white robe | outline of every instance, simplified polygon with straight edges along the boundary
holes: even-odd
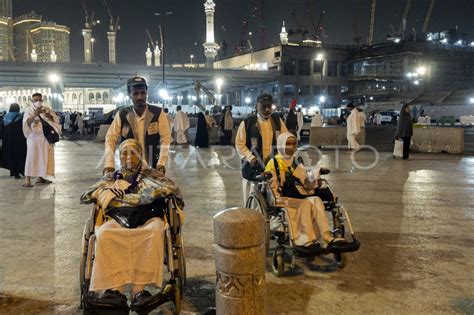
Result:
[[[300,134],[302,130],[304,124],[304,120],[303,113],[298,111],[297,113],[296,111],[297,121],[297,127],[298,125],[297,134],[297,139],[300,140],[301,138]]]
[[[366,118],[366,116],[364,112],[358,112],[359,126],[361,128],[365,128]]]
[[[311,127],[322,127],[323,125],[323,116],[319,113],[318,113],[314,115],[311,122]]]
[[[296,246],[304,246],[309,244],[314,241],[321,240],[323,233],[330,231],[328,220],[325,212],[325,208],[323,203],[319,197],[308,197],[304,199],[299,199],[279,196],[276,170],[272,167],[272,178],[271,182],[272,190],[276,198],[277,206],[282,207],[287,209],[289,222],[291,226],[292,238]],[[299,165],[292,175],[304,182],[306,175],[306,171],[302,165]],[[280,170],[280,177],[281,183],[285,182],[286,177],[284,172]],[[317,176],[319,176],[319,170],[317,170]],[[273,160],[268,163],[273,164]]]
[[[164,243],[164,233],[166,226],[161,219],[156,217],[149,220],[143,225],[133,229],[122,228],[115,220],[111,220],[96,228],[96,250],[91,279],[90,291],[100,291],[112,288],[118,288],[126,284],[143,285],[155,285],[161,288],[163,279]]]
[[[34,115],[34,108],[32,107],[26,109],[23,119],[23,132],[27,141],[27,154],[25,166],[25,176],[37,177],[54,176],[54,145],[49,144],[43,133],[43,127],[40,119],[36,117],[31,125],[26,124],[28,119]],[[51,109],[44,107],[53,117],[53,121],[46,118],[44,114],[40,116],[55,129],[59,134],[61,127],[59,123],[59,119]]]
[[[175,119],[174,122],[174,126],[176,133],[176,142],[179,144],[185,144],[188,142],[186,136],[185,132],[190,126],[189,118],[188,118],[187,114],[181,111],[177,111]]]
[[[347,132],[348,148],[357,150],[361,146],[357,143],[356,139],[356,137],[360,132],[360,126],[359,113],[356,109],[352,109],[351,113],[347,119]]]

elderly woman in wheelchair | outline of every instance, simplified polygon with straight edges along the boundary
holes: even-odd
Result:
[[[273,256],[273,270],[279,276],[283,274],[283,264],[284,249],[283,245],[286,241],[292,246],[293,252],[296,256],[311,258],[321,254],[333,253],[340,264],[342,259],[341,253],[358,250],[359,245],[358,241],[349,242],[344,239],[344,227],[342,223],[343,212],[335,203],[334,197],[330,188],[320,189],[319,173],[326,174],[330,171],[322,168],[317,171],[315,178],[310,178],[301,160],[296,159],[295,155],[297,150],[297,139],[293,134],[286,132],[278,136],[277,143],[278,154],[266,164],[265,173],[258,177],[259,183],[256,189],[247,202],[247,207],[256,208],[267,217],[267,236],[276,239],[279,245],[275,250]],[[333,229],[331,230],[325,211],[330,211],[333,216]],[[294,266],[294,258],[291,265]],[[271,227],[276,225],[276,229]]]
[[[142,168],[142,149],[136,140],[130,139],[121,143],[119,148],[121,165],[121,170],[106,176],[81,196],[81,203],[95,203],[92,215],[85,227],[83,243],[83,259],[81,263],[81,305],[90,308],[120,309],[125,311],[129,309],[125,292],[130,287],[131,310],[140,313],[145,313],[168,301],[174,301],[177,309],[179,308],[182,286],[185,279],[185,268],[180,227],[184,217],[181,209],[184,205],[177,186],[169,179],[148,168]],[[165,260],[171,273],[170,280],[159,293],[152,295],[145,287],[162,288],[164,263]]]

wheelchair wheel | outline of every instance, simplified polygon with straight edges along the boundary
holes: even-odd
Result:
[[[175,285],[176,285],[174,296],[175,314],[179,315],[181,311],[182,297],[182,295],[183,287],[181,287],[182,279],[175,279],[177,280]]]
[[[81,257],[79,275],[79,282],[81,295],[80,296],[80,308],[83,309],[85,305],[85,295],[87,294],[89,285],[86,281],[85,277],[87,265],[88,257],[88,253],[90,233],[90,229],[89,227],[90,223],[90,219],[87,219],[84,229],[81,248],[81,253],[82,253]]]
[[[284,272],[284,247],[280,246],[275,249],[272,256],[272,269],[274,273],[277,277],[279,277],[283,276]]]
[[[261,213],[264,218],[264,227],[266,236],[265,243],[265,248],[266,252],[268,251],[270,244],[270,239],[271,235],[270,224],[267,210],[266,203],[262,195],[257,193],[252,193],[247,200],[246,204],[246,208],[252,209],[260,213]]]
[[[177,265],[178,271],[178,278],[179,278],[177,282],[179,285],[180,293],[182,296],[182,292],[186,284],[186,266],[184,252],[184,244],[183,239],[181,233],[179,233],[176,238],[176,250],[178,266]]]
[[[348,258],[346,254],[342,253],[334,253],[334,258],[337,265],[339,269],[342,269],[346,267],[348,262]]]

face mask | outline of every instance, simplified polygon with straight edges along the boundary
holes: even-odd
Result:
[[[39,108],[43,106],[41,105],[44,104],[40,101],[38,101],[33,104],[35,108]]]

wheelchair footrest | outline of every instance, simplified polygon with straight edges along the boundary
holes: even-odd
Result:
[[[351,242],[346,242],[339,244],[335,244],[326,250],[329,253],[340,253],[353,252],[357,251],[360,247],[361,243],[357,240],[355,239]]]
[[[307,257],[313,257],[324,254],[326,253],[326,249],[320,246],[304,247],[306,246],[295,246],[293,250],[295,255],[295,256],[300,257],[306,258]]]

